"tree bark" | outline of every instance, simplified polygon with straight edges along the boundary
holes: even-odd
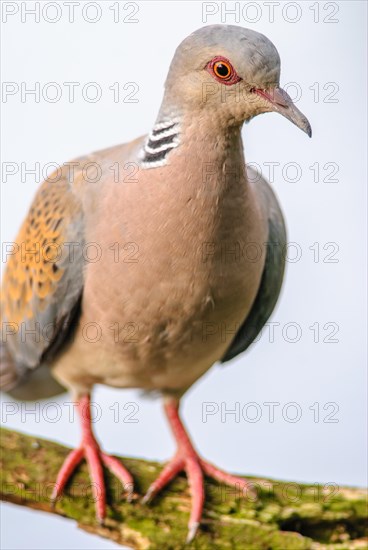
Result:
[[[367,548],[367,504],[366,493],[363,489],[339,487],[332,484],[320,485],[311,485],[257,478],[252,478],[258,496],[256,500],[250,495],[242,495],[237,491],[206,480],[206,505],[201,529],[191,545],[185,546],[190,499],[190,495],[184,476],[174,481],[167,490],[149,505],[143,505],[138,495],[130,504],[122,497],[119,482],[106,471],[108,494],[108,516],[103,527],[96,523],[94,505],[88,473],[85,463],[78,469],[66,491],[53,508],[49,500],[57,472],[69,450],[61,445],[40,438],[2,429],[1,434],[1,466],[0,491],[2,500],[56,514],[77,521],[80,528],[95,534],[136,549],[160,550],[189,548],[198,549],[267,550],[321,550],[325,548],[343,550]],[[136,490],[139,495],[144,494],[150,483],[156,477],[162,466],[158,463],[129,458],[122,458],[123,463],[129,468],[136,480]]]

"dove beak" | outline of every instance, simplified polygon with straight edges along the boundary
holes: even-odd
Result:
[[[307,119],[299,109],[294,104],[289,95],[280,87],[276,87],[269,89],[265,89],[253,88],[253,92],[269,101],[273,106],[272,110],[279,113],[292,122],[310,137],[311,137],[312,133],[311,125]]]

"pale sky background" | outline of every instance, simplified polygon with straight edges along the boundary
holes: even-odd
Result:
[[[281,82],[292,97],[301,95],[297,104],[310,120],[313,130],[312,140],[276,113],[256,118],[243,130],[246,161],[257,163],[268,177],[268,162],[277,162],[273,186],[279,196],[288,226],[289,240],[297,244],[289,255],[302,254],[298,262],[289,262],[283,292],[272,319],[277,325],[272,343],[267,329],[249,352],[223,367],[215,367],[189,391],[183,402],[183,416],[197,448],[209,460],[230,471],[293,480],[354,485],[366,485],[366,382],[365,367],[366,315],[366,126],[366,2],[319,3],[319,13],[311,9],[315,2],[296,2],[299,13],[280,2],[270,23],[269,8],[259,1],[259,9],[241,13],[238,22],[213,2],[207,9],[218,12],[204,19],[202,2],[137,2],[120,13],[120,22],[115,23],[110,1],[101,2],[101,20],[93,25],[82,18],[83,0],[75,11],[75,23],[68,23],[68,9],[60,2],[60,22],[34,21],[34,17],[15,13],[2,26],[2,80],[33,88],[36,81],[47,95],[46,82],[57,82],[63,91],[61,99],[54,103],[28,97],[22,103],[20,92],[3,100],[2,162],[24,163],[24,167],[71,160],[76,156],[132,139],[150,130],[161,102],[164,80],[175,48],[184,37],[206,23],[236,23],[266,34],[278,48],[282,62]],[[158,399],[143,398],[138,391],[97,388],[93,397],[103,412],[95,430],[105,450],[115,453],[166,461],[175,449]],[[10,505],[2,505],[2,549],[82,549],[117,548],[116,544],[79,532],[75,523]],[[7,397],[2,401],[3,425],[71,445],[79,444],[79,423],[69,423],[67,409],[60,406],[70,398],[65,394],[58,399],[60,418],[55,424],[43,416],[4,415]],[[2,184],[2,241],[13,240],[38,185],[33,175],[22,181],[20,172]],[[202,421],[203,402],[211,402],[229,409],[255,401],[262,417],[255,423],[228,415],[222,423],[220,412]],[[111,404],[136,402],[138,423],[114,423]],[[133,89],[122,89],[127,82],[137,83],[136,103],[114,103],[110,86],[119,81],[123,97]],[[84,101],[79,90],[88,82],[97,82],[103,93],[97,104]],[[65,82],[80,82],[74,103],[69,102]],[[273,423],[269,421],[267,402],[278,402]],[[286,404],[296,403],[301,417],[298,422],[287,421],[297,411]],[[297,323],[301,339],[291,344],[296,329],[287,323]],[[302,177],[293,183],[295,170],[289,163],[297,163]],[[58,14],[50,8],[44,17],[53,19]],[[312,407],[321,413],[316,423]],[[248,410],[249,418],[254,416],[255,408]],[[92,7],[87,17],[95,17]],[[124,17],[138,22],[121,21]]]

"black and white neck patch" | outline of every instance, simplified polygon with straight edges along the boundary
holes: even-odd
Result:
[[[140,166],[144,169],[157,167],[165,165],[167,161],[167,156],[170,151],[179,145],[179,121],[176,119],[169,119],[165,121],[156,123],[146,141],[140,155]]]

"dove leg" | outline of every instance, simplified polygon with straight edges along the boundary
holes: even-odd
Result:
[[[93,497],[96,504],[96,517],[99,522],[102,523],[106,514],[106,491],[103,473],[102,463],[120,480],[130,499],[133,491],[133,478],[126,468],[121,464],[119,460],[102,452],[92,430],[92,424],[90,404],[90,396],[86,395],[81,398],[77,404],[78,413],[80,418],[82,431],[82,438],[81,445],[76,449],[70,452],[59,471],[51,499],[53,503],[60,497],[68,481],[76,468],[81,462],[85,458],[87,462],[92,485]]]
[[[204,475],[211,477],[222,483],[235,487],[243,496],[247,490],[252,491],[251,483],[243,478],[237,477],[227,473],[219,469],[201,458],[198,454],[193,445],[179,416],[179,401],[175,399],[166,399],[164,406],[166,415],[177,443],[177,451],[174,457],[165,467],[157,479],[151,485],[143,500],[146,503],[152,500],[156,494],[162,490],[170,481],[176,477],[179,472],[184,470],[187,474],[190,490],[192,502],[191,512],[188,527],[188,533],[187,542],[193,540],[198,529],[202,515],[205,497],[204,486]]]

